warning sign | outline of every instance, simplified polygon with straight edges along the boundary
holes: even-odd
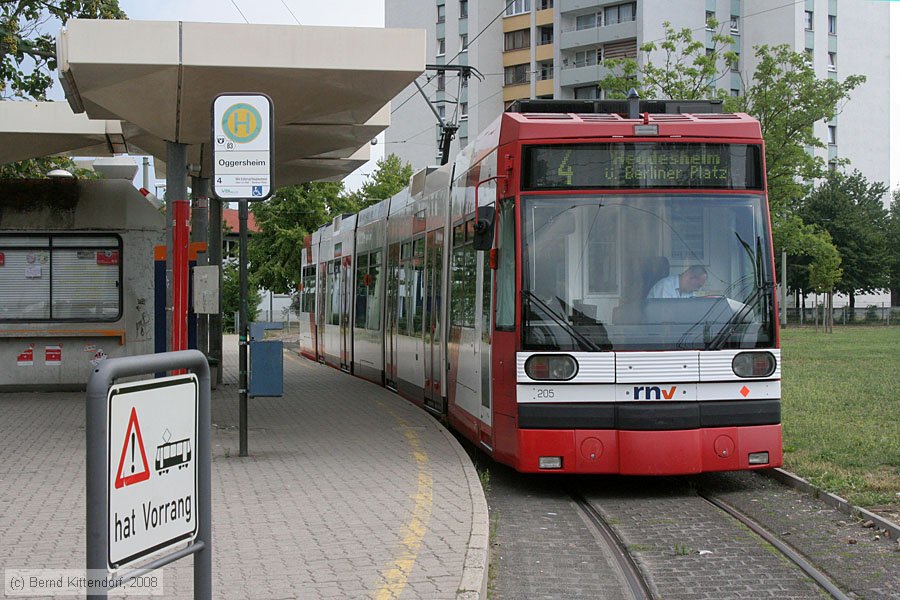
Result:
[[[195,538],[197,530],[197,472],[193,450],[196,446],[199,385],[196,375],[190,374],[112,386],[109,392],[109,416],[107,447],[108,481],[107,525],[109,542],[108,567],[115,570],[146,556]]]
[[[139,423],[137,417],[136,409],[132,408],[131,415],[122,450],[115,481],[115,488],[117,489],[149,479],[150,473]],[[127,474],[123,474],[123,469],[130,451],[130,469],[126,470]],[[142,466],[136,471],[136,450],[138,450]]]

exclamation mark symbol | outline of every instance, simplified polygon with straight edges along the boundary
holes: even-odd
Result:
[[[131,437],[131,473],[133,474],[135,470],[135,434],[136,433],[132,432]]]

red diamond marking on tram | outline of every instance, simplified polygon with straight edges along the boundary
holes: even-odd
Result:
[[[739,390],[740,394],[746,398],[750,393],[750,389],[745,385]]]

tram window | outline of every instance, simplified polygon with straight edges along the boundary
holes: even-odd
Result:
[[[417,253],[416,258],[411,261],[410,278],[411,293],[413,305],[412,312],[412,334],[420,337],[423,332],[423,305],[424,265],[424,258],[420,259]],[[416,241],[416,253],[421,243],[422,255],[424,257],[424,238]]]
[[[399,335],[408,335],[409,331],[408,319],[409,321],[408,300],[409,293],[408,276],[409,260],[402,260],[398,272],[399,283],[397,300],[398,304],[398,320],[397,327]],[[403,248],[409,247],[409,244],[404,244]]]
[[[510,331],[514,329],[515,322],[515,223],[514,202],[510,199],[501,203],[499,213],[498,262],[496,276],[496,290],[497,294],[495,324],[496,329]]]
[[[330,272],[330,292],[331,300],[328,304],[328,308],[327,323],[334,325],[340,325],[340,259],[331,261],[329,270]]]
[[[301,311],[305,313],[314,313],[316,289],[316,278],[314,266],[308,266],[303,268],[303,275],[302,279],[303,287],[301,295]]]
[[[491,331],[492,281],[492,272],[490,268],[490,252],[481,252],[483,267],[482,318],[482,338],[484,342],[490,343]]]
[[[371,330],[378,330],[380,325],[381,299],[379,295],[381,284],[381,252],[377,251],[370,254],[369,263],[369,284],[367,287],[368,300],[367,298],[367,327]]]
[[[465,229],[463,223],[454,227],[453,232],[453,243],[454,247],[461,245],[465,242]]]
[[[475,321],[476,291],[476,253],[470,240],[460,244],[454,243],[451,268],[451,324],[463,327],[474,327]],[[455,241],[461,238],[457,233],[473,227],[473,222],[469,221],[465,226],[458,226],[454,232]]]
[[[367,286],[368,264],[369,257],[366,253],[357,257],[356,278],[355,327],[361,329],[365,329],[367,325],[366,321],[368,312],[367,310],[368,290]]]

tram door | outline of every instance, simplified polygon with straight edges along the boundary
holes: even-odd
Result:
[[[442,383],[443,377],[441,349],[442,335],[441,309],[442,303],[442,271],[443,227],[426,234],[425,296],[424,333],[424,403],[439,413],[444,413]]]
[[[350,313],[352,305],[352,292],[354,288],[353,281],[353,270],[350,255],[340,259],[340,320],[339,346],[340,348],[340,366],[342,370],[349,371],[350,369],[351,330],[350,319]]]
[[[317,333],[316,340],[316,350],[317,358],[320,362],[324,362],[325,315],[326,303],[331,301],[330,291],[327,287],[328,275],[328,263],[319,263],[318,272],[318,276],[316,314]]]
[[[490,266],[490,251],[476,252],[481,259],[478,266],[478,276],[477,297],[481,299],[481,306],[476,309],[476,334],[478,338],[476,344],[480,358],[480,380],[481,410],[479,427],[481,443],[491,448],[492,403],[491,368],[492,321],[491,316],[492,310],[492,287],[493,271]]]
[[[397,390],[398,334],[398,302],[400,283],[400,242],[388,246],[385,315],[385,386]]]

